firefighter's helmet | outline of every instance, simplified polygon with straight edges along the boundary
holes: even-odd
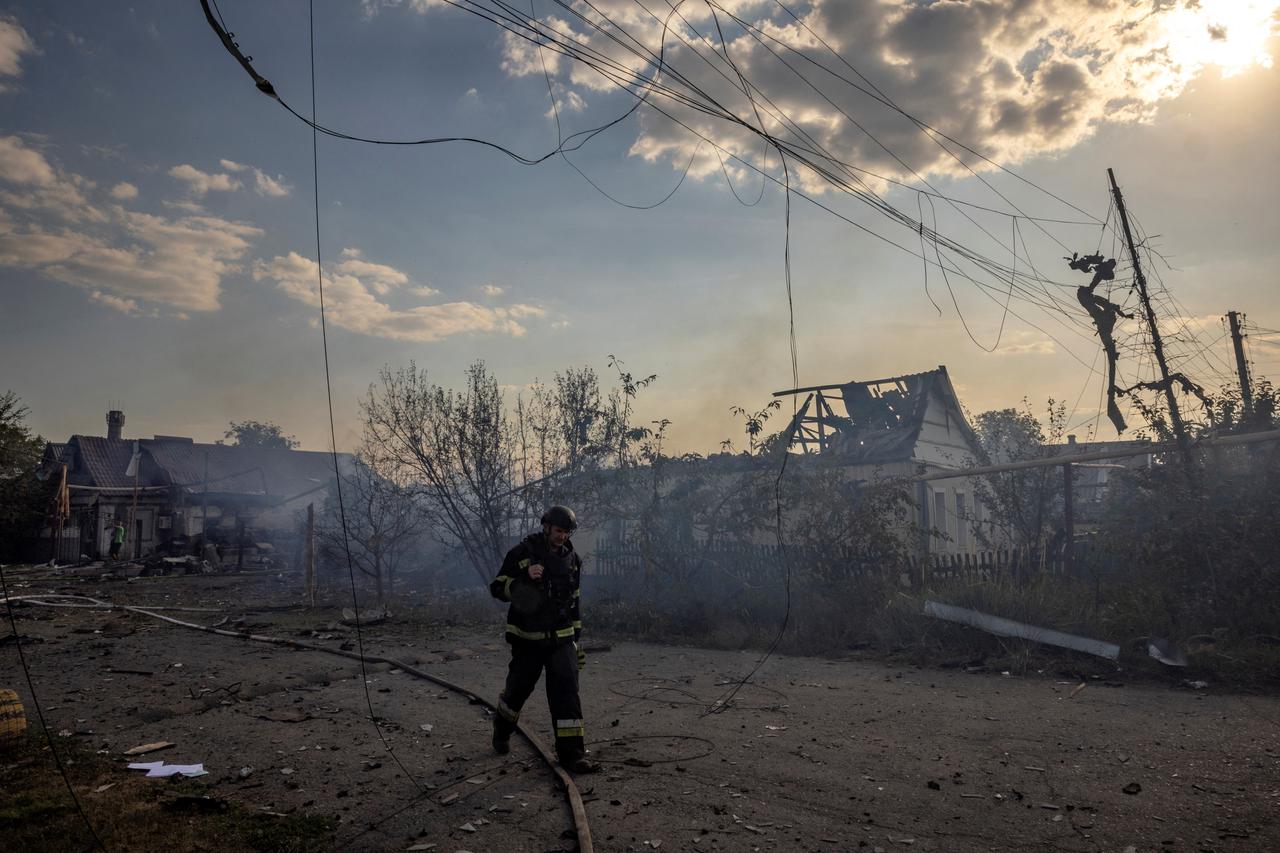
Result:
[[[573,510],[563,505],[555,505],[546,510],[541,519],[541,523],[555,526],[571,532],[575,530],[577,526],[576,516]]]

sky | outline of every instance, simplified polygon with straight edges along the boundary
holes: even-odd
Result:
[[[387,140],[462,137],[488,141],[386,146],[319,135],[314,166],[311,128],[256,88],[207,23],[198,0],[0,4],[0,388],[17,392],[41,435],[103,434],[109,407],[126,411],[125,436],[180,435],[215,441],[233,420],[272,420],[313,450],[330,447],[315,262],[321,259],[338,449],[351,450],[359,439],[359,401],[382,367],[414,363],[442,386],[460,386],[466,365],[483,358],[510,400],[561,369],[590,365],[609,383],[611,355],[637,375],[658,374],[639,400],[640,419],[670,419],[670,450],[714,452],[725,437],[746,444],[731,406],[755,409],[792,384],[791,323],[801,386],[896,376],[945,365],[970,412],[1065,400],[1072,432],[1114,438],[1101,411],[1106,359],[1074,292],[1086,280],[1063,257],[1097,250],[1122,262],[1105,292],[1130,309],[1135,297],[1105,171],[1113,167],[1139,236],[1174,365],[1212,390],[1235,379],[1223,313],[1245,311],[1254,373],[1280,374],[1280,299],[1274,199],[1280,175],[1280,0],[990,0],[665,3],[602,0],[589,6],[536,0],[508,30],[445,0],[331,0],[314,4],[315,119],[348,135]],[[308,3],[220,0],[218,13],[254,66],[298,114],[313,113]],[[1122,377],[1151,378],[1138,321],[1120,323]],[[621,118],[579,147],[559,141]],[[560,50],[521,39],[532,21]],[[526,166],[493,146],[536,160]]]

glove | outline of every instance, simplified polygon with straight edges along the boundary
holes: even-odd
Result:
[[[579,671],[583,671],[586,661],[586,653],[576,641],[574,647],[577,659],[577,666]]]

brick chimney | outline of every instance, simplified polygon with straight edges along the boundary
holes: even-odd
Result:
[[[123,427],[125,420],[125,416],[123,412],[118,410],[111,410],[106,414],[107,430],[107,438],[110,440],[121,440]]]

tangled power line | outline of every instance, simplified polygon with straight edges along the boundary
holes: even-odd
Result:
[[[713,0],[636,0],[630,29],[596,3],[549,0],[559,16],[539,17],[536,5],[521,10],[504,0],[441,0],[442,4],[498,27],[507,37],[533,45],[541,63],[557,131],[557,145],[541,154],[521,153],[495,141],[473,137],[390,138],[324,125],[296,110],[252,64],[206,0],[201,0],[212,28],[259,88],[315,132],[341,140],[379,145],[477,144],[492,149],[524,165],[537,165],[559,156],[592,187],[620,206],[647,210],[665,203],[683,186],[700,150],[714,154],[736,199],[747,205],[734,185],[728,169],[760,178],[760,196],[770,183],[782,190],[786,206],[786,271],[789,280],[790,206],[792,195],[881,243],[920,260],[928,298],[930,275],[940,278],[964,331],[976,346],[991,353],[1000,347],[1010,317],[1037,331],[1087,371],[1097,371],[1096,363],[1076,352],[1080,345],[1097,346],[1091,325],[1064,291],[1076,285],[1040,271],[1024,233],[1027,226],[1065,251],[1076,238],[1057,235],[1062,228],[1100,228],[1099,246],[1110,231],[1113,253],[1118,255],[1111,211],[1102,220],[905,110],[782,0],[774,5],[813,42],[801,49],[784,41],[773,29],[746,19]],[[608,191],[568,156],[641,111],[664,118],[687,134],[692,145],[674,186],[654,202],[629,202]],[[733,52],[747,41],[873,145],[911,182],[849,162],[818,140],[790,110],[750,78]],[[997,202],[985,205],[944,193],[840,101],[852,94],[909,122],[962,173],[973,177]],[[566,134],[546,58],[548,53],[570,60],[628,95],[631,103],[614,118],[592,127]],[[994,185],[983,172],[1003,173],[1067,210],[1076,218],[1033,215]],[[974,332],[955,288],[961,281],[1001,312],[991,345],[983,344]],[[959,225],[999,251],[980,247],[939,223],[939,203],[958,218]],[[836,209],[837,198],[849,198],[876,216],[871,223]],[[886,199],[882,189],[916,195],[914,216]],[[758,161],[728,139],[736,134],[761,143]],[[979,216],[1007,217],[1010,236],[1000,238]],[[710,23],[705,33],[694,23],[694,10]],[[1205,354],[1194,346],[1185,354],[1189,359]],[[737,40],[728,37],[726,27],[736,27]],[[1220,364],[1211,375],[1227,375]]]

